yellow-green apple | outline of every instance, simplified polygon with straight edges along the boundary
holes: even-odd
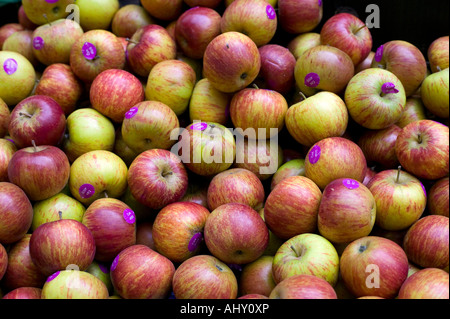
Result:
[[[86,31],[72,46],[70,54],[70,65],[76,76],[86,83],[92,83],[96,76],[107,69],[124,69],[126,58],[124,49],[121,40],[110,31],[99,29]]]
[[[339,256],[334,246],[325,238],[315,233],[306,233],[294,236],[285,241],[280,247],[274,256],[272,269],[274,279],[277,284],[293,276],[301,274],[313,275],[326,281],[333,287],[336,283],[338,278],[339,268]]]
[[[42,145],[22,148],[15,152],[8,165],[8,180],[20,187],[27,195],[30,200],[35,201],[43,200],[51,197],[59,193],[66,185],[69,179],[70,169],[70,163],[65,153],[57,147],[49,145]]]
[[[58,271],[50,275],[42,287],[41,299],[82,299],[86,300],[91,299],[108,299],[109,295],[108,289],[102,281],[93,275],[85,271],[73,270],[69,269],[69,270]]]
[[[449,273],[441,269],[433,268],[424,268],[413,274],[405,280],[398,294],[397,299],[449,299]]]
[[[357,142],[364,154],[369,165],[372,164],[379,164],[384,169],[389,169],[396,168],[399,164],[395,151],[395,146],[397,138],[402,129],[394,124],[384,129],[374,130],[364,129]]]
[[[441,118],[449,118],[449,67],[440,71],[438,71],[427,76],[424,80],[421,86],[420,91],[422,101],[427,110],[428,110],[433,114]]]
[[[219,259],[211,255],[199,255],[189,258],[178,266],[173,277],[172,285],[174,294],[177,299],[235,299],[238,294],[238,281],[233,271],[223,262]]]
[[[175,266],[169,259],[155,251],[144,245],[133,245],[121,251],[112,262],[110,275],[114,289],[123,299],[160,299],[165,298],[169,295],[172,285],[172,281],[175,271]],[[142,285],[143,280],[146,284]]]
[[[195,6],[185,11],[184,11],[176,21],[174,28],[174,36],[177,44],[177,48],[183,52],[188,57],[195,59],[202,59],[207,46],[213,39],[221,33],[221,15],[214,9],[202,6]]]
[[[88,206],[98,199],[106,197],[118,198],[125,193],[127,186],[127,181],[128,169],[126,165],[120,157],[110,151],[102,150],[95,150],[86,153],[77,158],[72,164],[70,168],[69,188],[72,196],[86,206]]]
[[[236,168],[231,168],[214,176],[208,186],[207,195],[207,200],[208,206],[211,211],[224,204],[233,202],[247,205],[258,211],[263,207],[265,198],[265,192],[264,187],[260,179],[252,172],[246,169]]]
[[[320,189],[323,189],[332,181],[339,178],[351,178],[361,182],[363,181],[366,173],[367,163],[364,155],[360,147],[354,142],[348,139],[341,137],[330,137],[321,140],[314,144],[309,150],[305,159],[305,176],[313,181],[318,185]]]
[[[68,116],[77,108],[78,103],[81,99],[84,92],[84,86],[82,82],[73,72],[71,68],[68,64],[58,63],[54,63],[45,68],[34,92],[37,95],[45,95],[54,99],[60,106],[63,110],[64,114]]]
[[[289,41],[287,46],[288,50],[292,53],[296,60],[306,51],[311,48],[317,46],[321,44],[320,39],[320,33],[314,32],[305,32],[295,36],[294,38]]]
[[[29,30],[18,31],[13,33],[4,41],[2,49],[4,51],[11,51],[19,53],[29,60],[30,63],[34,66],[38,66],[39,61],[38,60],[33,52],[33,31]]]
[[[189,7],[204,6],[202,7],[214,8],[218,7],[222,2],[222,0],[184,0],[184,3],[188,5]]]
[[[383,69],[375,68],[369,68],[354,75],[348,84],[345,90],[344,99],[351,117],[357,124],[369,129],[382,129],[386,128],[400,120],[406,104],[406,97],[404,88],[400,80],[391,72]]]
[[[449,67],[449,35],[445,36],[442,36],[434,40],[429,46],[426,53],[430,66],[431,72],[434,73],[445,69]]]
[[[136,230],[136,244],[139,244],[144,245],[156,251],[155,242],[154,244],[153,235],[153,221],[141,221],[137,223]]]
[[[121,130],[121,126],[120,126],[116,129],[115,134],[115,141],[113,151],[116,154],[124,160],[128,167],[136,157],[138,153],[132,150],[125,142],[123,138]]]
[[[70,60],[70,55],[72,47],[77,40],[83,35],[84,31],[80,25],[75,21],[68,19],[59,19],[50,23],[44,24],[36,28],[33,32],[33,39],[32,46],[34,55],[38,61],[47,66],[56,63],[60,63],[69,64]]]
[[[186,192],[188,185],[188,175],[186,169],[178,156],[168,150],[160,149],[153,149],[142,152],[138,155],[129,167],[128,178],[128,183],[131,193],[137,201],[153,209],[160,209],[169,204],[180,200]]]
[[[2,47],[4,42],[9,36],[18,31],[22,31],[26,29],[19,23],[6,23],[0,27],[0,50]]]
[[[34,30],[38,25],[32,22],[28,17],[25,12],[23,5],[20,5],[18,12],[18,20],[19,24],[23,26],[25,29],[30,30]]]
[[[427,200],[424,187],[420,180],[407,172],[399,170],[394,169],[382,170],[372,177],[367,186],[375,198],[376,206],[376,224],[383,229],[393,231],[403,230],[409,227],[421,217],[425,209]]]
[[[342,136],[347,129],[348,123],[348,113],[347,108],[342,98],[333,92],[323,91],[315,94],[302,101],[290,106],[286,113],[285,117],[286,127],[293,138],[299,143],[305,146],[310,147],[318,141],[328,137],[338,136]]]
[[[430,180],[439,179],[449,174],[449,127],[437,122],[430,120],[421,120],[409,124],[403,128],[397,138],[395,149],[396,154],[399,161],[403,168],[418,178]]]
[[[434,215],[440,215],[444,216],[449,217],[449,177],[444,177],[434,182],[428,193],[427,206],[428,213]]]
[[[148,77],[151,70],[157,63],[167,60],[175,59],[176,57],[177,49],[175,40],[171,37],[167,30],[161,26],[156,24],[152,24],[139,28],[128,41],[129,41],[127,48],[129,65],[134,74],[144,77]]]
[[[241,296],[251,294],[259,294],[268,297],[276,284],[273,278],[272,271],[273,256],[262,256],[254,261],[245,265],[244,266],[240,275],[239,282],[239,293]]]
[[[170,107],[163,103],[158,101],[144,101],[135,105],[126,112],[121,128],[122,137],[125,143],[135,152],[139,154],[144,151],[157,148],[160,149],[168,149],[175,144],[176,139],[172,139],[174,131],[179,128],[179,120],[176,114]]]
[[[20,287],[10,291],[4,295],[2,299],[41,299],[41,294],[42,290],[41,288],[31,287]]]
[[[370,234],[374,226],[376,217],[376,203],[374,197],[369,189],[363,184],[355,180],[347,178],[341,178],[333,181],[326,186],[321,199],[317,217],[317,224],[319,233],[324,237],[333,243],[342,244],[347,243]]]
[[[140,0],[140,3],[151,16],[164,21],[171,21],[175,20],[180,16],[183,11],[183,0]]]
[[[126,248],[136,244],[136,217],[134,211],[126,204],[119,199],[111,198],[99,198],[87,207],[82,219],[82,222],[91,232],[95,241],[96,250],[95,255],[95,260],[103,262],[112,262],[119,252]]]
[[[203,248],[203,232],[206,221],[210,214],[209,210],[200,204],[189,202],[176,202],[166,206],[159,211],[153,223],[152,231],[152,235],[156,251],[169,259],[175,263],[180,263],[198,254]]]
[[[334,15],[325,22],[320,31],[320,39],[322,45],[329,45],[340,49],[349,55],[352,60],[355,67],[367,58],[372,49],[372,36],[370,30],[363,21],[353,14],[343,12]]]
[[[198,3],[207,1],[212,2],[216,2],[219,0],[185,0],[186,3],[198,2],[200,2]],[[278,0],[264,0],[267,2],[274,8],[276,7]],[[228,7],[231,3],[235,1],[236,0],[224,0],[224,3],[225,7]]]
[[[222,33],[214,38],[208,45],[205,50],[203,60],[203,73],[204,77],[208,78],[211,84],[220,91],[227,93],[233,93],[244,88],[254,81],[259,73],[261,65],[260,56],[258,48],[252,39],[242,33],[233,31]]]
[[[315,232],[317,227],[317,218],[320,202],[322,197],[322,193],[318,186],[311,180],[303,176],[291,176],[281,180],[268,195],[264,207],[264,219],[269,229],[278,237],[285,240],[297,235],[304,233]]]
[[[446,269],[449,265],[449,218],[445,216],[433,215],[428,215],[417,220],[408,230],[405,235],[403,242],[403,248],[409,260],[420,267],[427,268],[435,268]]]
[[[80,156],[90,151],[99,150],[113,151],[115,144],[115,133],[114,126],[111,120],[99,112],[92,108],[81,108],[75,110],[67,116],[67,120],[65,138],[64,137],[62,148],[68,157],[70,162],[72,163]]]
[[[287,32],[293,34],[299,34],[312,31],[319,25],[322,20],[323,14],[323,9],[322,0],[278,0],[277,4],[278,10],[278,15],[282,29]]]
[[[90,87],[89,96],[92,108],[93,108],[116,123],[122,123],[126,113],[130,108],[143,101],[145,97],[144,93],[144,89],[140,81],[136,76],[129,72],[121,69],[109,69],[102,72],[95,78]]]
[[[76,5],[78,6],[79,14],[79,22],[84,31],[87,31],[97,29],[110,30],[111,28],[112,21],[116,13],[120,9],[120,4],[119,0],[76,0]]]
[[[247,205],[236,203],[228,203],[220,206],[213,210],[210,215],[206,220],[204,231],[204,237],[206,245],[211,254],[226,263],[237,264],[247,264],[261,257],[268,245],[269,241],[268,229],[264,221],[254,209]]]
[[[427,75],[427,66],[425,58],[422,52],[413,44],[402,40],[393,40],[383,44],[377,48],[376,53],[372,62],[372,67],[384,69],[393,73],[402,83],[405,91],[405,95],[408,97],[415,93]]]
[[[399,120],[395,123],[398,127],[403,128],[410,123],[415,121],[427,119],[425,108],[421,97],[412,96],[407,98],[405,105],[404,110]]]
[[[8,127],[9,125],[11,112],[7,104],[0,98],[0,138],[4,138],[8,133]]]
[[[370,52],[366,58],[361,62],[357,65],[355,67],[355,74],[360,72],[366,69],[371,68],[372,62],[374,58],[375,54],[375,52],[374,51],[370,51]]]
[[[140,28],[150,24],[154,24],[155,22],[148,12],[141,6],[137,4],[132,3],[120,7],[114,15],[111,24],[111,29],[114,34],[119,37],[127,38],[131,38],[134,33]]]
[[[114,288],[113,287],[110,276],[110,270],[107,264],[94,260],[91,264],[85,271],[93,275],[102,281],[106,286],[110,294],[113,293]]]
[[[198,121],[213,122],[225,125],[228,123],[229,117],[229,107],[233,94],[224,93],[216,89],[207,78],[201,78],[195,85],[193,89],[189,103],[189,117],[191,122]]]
[[[36,72],[30,61],[20,53],[9,51],[0,51],[0,97],[8,106],[13,107],[31,94],[33,89],[34,89],[36,77]]]
[[[145,90],[145,100],[158,101],[167,105],[174,111],[176,115],[181,115],[188,107],[191,95],[196,82],[196,74],[193,68],[188,63],[174,59],[169,59],[158,63],[152,68],[149,74]]]
[[[305,174],[305,170],[304,166],[305,164],[305,160],[301,158],[297,158],[299,159],[293,159],[286,162],[280,166],[276,172],[272,177],[271,183],[270,185],[270,189],[273,190],[275,186],[279,184],[280,182],[288,177],[295,176],[304,176]]]
[[[42,25],[46,23],[52,22],[56,20],[65,18],[70,14],[66,10],[67,6],[75,3],[75,0],[63,0],[59,1],[51,0],[50,1],[44,0],[23,0],[22,3],[24,11],[28,18],[34,23],[38,25]]]
[[[336,292],[331,284],[330,284],[325,280],[316,276],[308,274],[298,274],[285,279],[276,285],[269,296],[269,299],[338,299]]]
[[[223,12],[220,24],[220,29],[222,33],[234,31],[236,32],[240,32],[246,35],[259,47],[268,44],[274,36],[277,29],[278,21],[276,12],[272,5],[265,1],[255,0],[236,0],[226,7]]]
[[[294,75],[296,84],[303,93],[307,96],[311,96],[320,91],[327,91],[338,94],[344,91],[348,83],[354,75],[354,66],[350,57],[343,51],[332,46],[322,45],[318,45],[307,50],[297,59],[294,71]]]
[[[0,138],[0,182],[9,182],[8,173],[8,166],[11,159],[14,154],[17,150],[17,148],[13,142],[9,140],[4,138]]]
[[[231,120],[235,128],[241,128],[244,132],[248,129],[253,130],[255,134],[254,138],[264,140],[270,139],[276,135],[284,128],[285,122],[285,116],[288,111],[288,103],[282,94],[274,90],[269,89],[249,88],[244,88],[233,95],[230,104],[230,114]],[[248,138],[253,138],[249,134]]]

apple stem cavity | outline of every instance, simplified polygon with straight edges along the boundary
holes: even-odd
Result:
[[[47,23],[51,26],[51,22],[49,20],[47,16],[48,15],[44,13],[43,16]]]
[[[31,141],[34,148],[34,152],[37,152],[37,148],[36,144],[34,140]]]
[[[365,251],[367,249],[367,245],[361,245],[359,248],[359,252],[361,253]]]
[[[24,112],[19,112],[20,117],[21,116],[24,116],[30,118],[32,118],[32,115],[28,114],[30,113]]]
[[[421,144],[422,142],[422,138],[421,134],[418,134],[417,139],[418,143]]]
[[[354,30],[354,34],[356,34],[361,30],[366,27],[367,27],[365,24],[364,25],[360,27],[355,31]]]
[[[247,77],[247,73],[242,73],[240,77],[242,80],[246,79]]]
[[[300,255],[296,250],[294,247],[294,246],[291,245],[290,247],[294,252],[297,256],[298,257],[300,257]]]
[[[60,211],[58,212],[59,216],[59,220],[62,220],[62,211]]]

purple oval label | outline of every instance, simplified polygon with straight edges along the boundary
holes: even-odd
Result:
[[[100,270],[104,273],[107,274],[109,273],[109,270],[104,264],[100,263],[98,265]]]
[[[199,233],[194,234],[189,242],[188,246],[188,250],[191,252],[195,251],[196,250],[203,239],[203,235],[201,232],[197,232]]]
[[[44,0],[48,3],[55,3],[59,1],[60,0]]]
[[[95,58],[97,53],[96,47],[91,43],[89,42],[85,42],[82,48],[82,53],[85,58],[89,60],[91,60]]]
[[[304,84],[309,87],[311,87],[313,88],[318,86],[320,82],[320,78],[318,74],[314,73],[310,73],[305,76]]]
[[[95,188],[90,184],[84,184],[80,186],[79,190],[79,194],[81,198],[86,199],[92,197],[95,193]]]
[[[56,278],[60,273],[60,271],[58,271],[48,277],[46,281],[47,282],[49,282]]]
[[[384,47],[384,45],[382,45],[376,50],[374,58],[376,62],[380,62],[382,59]]]
[[[113,261],[111,265],[111,266],[110,270],[113,271],[116,269],[119,259],[119,255],[117,255]]]
[[[359,186],[359,182],[355,180],[351,179],[344,179],[342,183],[343,183],[344,186],[351,190],[354,189],[358,188]]]
[[[269,4],[268,4],[266,8],[267,17],[272,20],[276,18],[276,13],[273,7]]]
[[[318,0],[318,5],[321,6],[322,6],[322,0]]]
[[[130,224],[133,224],[136,220],[135,214],[133,210],[129,209],[125,209],[123,213],[123,216],[126,222]]]
[[[129,119],[135,116],[138,111],[138,107],[133,107],[129,109],[125,114],[125,118],[128,119]]]
[[[205,130],[208,126],[208,124],[203,122],[199,122],[201,123],[196,123],[190,126],[190,129],[195,130],[201,130],[201,131]]]
[[[320,146],[316,145],[310,150],[308,158],[310,163],[313,164],[317,163],[320,158],[321,152],[321,150]]]
[[[37,50],[39,50],[43,48],[44,44],[44,40],[42,38],[38,36],[33,39],[33,48]]]
[[[10,75],[14,74],[17,70],[18,66],[17,61],[11,58],[9,58],[5,60],[3,66],[5,72],[9,75]]]
[[[387,82],[383,84],[381,89],[384,94],[394,93],[398,93],[400,91],[395,88],[395,84],[394,84],[390,82]]]
[[[423,184],[420,182],[420,183],[425,195],[425,197],[427,197],[427,193],[425,188]]]

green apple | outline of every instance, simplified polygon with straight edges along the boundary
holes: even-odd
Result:
[[[0,98],[0,138],[1,138],[5,137],[8,133],[8,128],[10,120],[11,114],[11,112],[7,104]]]
[[[423,82],[420,90],[423,103],[428,110],[435,115],[442,118],[449,118],[449,68],[433,73],[427,76]]]
[[[412,97],[407,98],[404,110],[399,120],[395,123],[398,127],[403,128],[410,123],[416,121],[423,120],[427,118],[425,111],[426,110],[421,97],[412,96]]]
[[[95,260],[92,263],[85,271],[93,275],[102,281],[106,286],[109,292],[112,293],[114,289],[111,281],[109,265]]]
[[[289,42],[287,47],[292,54],[294,55],[295,59],[298,59],[304,52],[313,47],[320,45],[320,34],[316,32],[305,32],[307,33],[302,33],[296,36]]]
[[[76,4],[79,8],[80,20],[80,24],[83,30],[87,31],[97,29],[109,30],[113,20],[115,13],[119,10],[120,4],[118,0],[76,0]]]
[[[66,10],[67,6],[75,3],[75,0],[62,0],[58,1],[52,0],[23,0],[22,3],[24,12],[31,22],[38,25],[42,25],[56,20],[65,18],[69,15],[70,11],[68,13]]]
[[[291,176],[305,176],[305,160],[303,159],[292,159],[281,165],[272,177],[271,183],[270,188],[271,186],[271,190],[280,182],[284,179]]]

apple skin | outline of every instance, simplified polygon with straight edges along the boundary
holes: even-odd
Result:
[[[296,35],[288,44],[287,47],[293,55],[296,60],[306,51],[311,48],[317,46],[321,44],[320,39],[320,33],[314,32],[307,32]]]
[[[317,218],[320,202],[322,197],[322,193],[318,186],[311,180],[303,176],[292,176],[284,179],[268,194],[264,208],[264,219],[269,229],[278,237],[285,240],[302,233],[315,232],[317,225]]]
[[[404,110],[399,120],[395,123],[398,127],[403,128],[410,123],[415,121],[427,119],[425,108],[421,97],[416,97],[415,96],[407,98]]]
[[[8,133],[8,128],[10,120],[10,116],[11,112],[7,104],[0,98],[0,138],[4,138]]]
[[[104,30],[110,30],[113,18],[120,7],[120,0],[76,0],[76,4],[79,9],[79,22],[84,31],[103,29]]]
[[[8,265],[8,254],[4,246],[0,243],[0,279],[1,281],[6,272]]]
[[[439,72],[437,71],[443,70],[449,67],[449,36],[443,36],[434,40],[429,46],[427,50],[427,57],[430,64],[430,68],[432,73]]]
[[[434,182],[428,193],[427,208],[429,214],[436,215],[440,215],[444,216],[449,217],[449,177],[445,177]]]
[[[78,77],[77,78],[68,64],[58,63],[54,63],[45,68],[35,90],[35,95],[45,95],[54,99],[60,106],[63,110],[65,116],[69,116],[76,108],[84,92],[84,87],[82,82]]]
[[[320,189],[323,189],[332,181],[339,178],[350,178],[362,182],[366,174],[367,164],[365,157],[360,147],[354,142],[348,139],[341,137],[330,137],[319,141],[310,148],[305,159],[305,176],[313,181],[318,185]]]
[[[39,62],[34,53],[33,52],[33,31],[29,30],[24,30],[18,31],[12,34],[4,41],[2,49],[4,51],[12,51],[17,52],[21,54],[28,59],[30,63],[34,66],[38,66]]]
[[[177,201],[181,199],[187,191],[188,183],[188,177],[186,169],[183,164],[177,156],[169,151],[161,149],[153,149],[142,152],[138,155],[129,167],[128,176],[128,184],[132,194],[138,202],[153,209],[160,209],[169,204]]]
[[[175,20],[180,16],[183,11],[183,0],[141,0],[140,3],[151,16],[164,21],[171,21]]]
[[[2,299],[41,299],[41,294],[42,290],[41,288],[31,287],[21,287],[13,290],[4,295]]]
[[[214,176],[208,186],[207,195],[207,203],[210,210],[211,211],[224,204],[233,202],[247,205],[258,211],[263,207],[265,196],[265,192],[264,187],[260,179],[252,172],[246,169],[236,168],[231,168]]]
[[[261,65],[260,55],[256,44],[247,36],[239,32],[231,31],[222,33],[214,38],[206,47],[203,59],[203,71],[204,77],[208,78],[212,85],[220,91],[227,93],[233,93],[244,88],[256,79],[259,73]]]
[[[190,7],[194,7],[198,6],[211,8],[215,8],[219,6],[222,2],[222,0],[184,0],[184,3],[188,5]]]
[[[426,77],[422,83],[420,90],[421,97],[424,105],[431,113],[439,117],[449,119],[449,67],[440,71],[431,74]]]
[[[338,299],[338,298],[334,289],[327,281],[319,277],[307,274],[299,274],[288,278],[277,284],[269,296],[269,299]]]
[[[254,261],[244,266],[239,279],[239,292],[240,296],[243,296],[251,294],[257,294],[262,295],[268,297],[276,284],[273,278],[272,271],[273,256],[262,256]]]
[[[172,287],[172,281],[175,271],[175,266],[169,259],[144,245],[133,245],[121,251],[114,260],[111,266],[111,279],[115,290],[123,299],[161,299],[167,297]],[[142,285],[143,280],[147,285]]]
[[[76,0],[49,1],[43,0],[25,0],[21,2],[25,13],[31,22],[38,25],[41,25],[61,19],[66,18],[70,13],[65,11],[66,7],[70,4],[74,4]]]
[[[430,120],[421,120],[409,124],[401,130],[397,138],[395,149],[396,154],[399,161],[403,168],[418,178],[430,180],[435,180],[446,176],[449,172],[449,127],[437,122]]]
[[[139,244],[147,246],[153,250],[157,251],[156,250],[155,244],[153,238],[153,222],[148,221],[144,222],[138,222],[136,229],[136,244]]]
[[[24,29],[31,30],[31,31],[37,28],[38,26],[38,25],[32,22],[28,17],[25,12],[23,5],[20,5],[18,12],[18,20],[19,24],[23,26]]]
[[[449,299],[449,274],[445,270],[434,268],[427,268],[420,270],[406,279],[401,288],[398,294],[398,299]]]
[[[131,38],[132,36],[139,28],[155,23],[155,21],[143,7],[137,4],[128,4],[119,8],[115,14],[111,22],[111,30],[116,36],[126,38]]]
[[[210,215],[206,220],[204,231],[205,244],[212,255],[229,264],[247,264],[261,257],[268,245],[269,241],[269,236],[268,229],[264,221],[254,209],[247,205],[236,203],[228,203],[220,206],[212,211]]]
[[[371,68],[372,62],[374,58],[375,54],[374,50],[373,52],[372,50],[365,59],[357,65],[355,67],[355,74],[360,72],[366,69]]]
[[[114,153],[124,160],[127,166],[131,165],[132,161],[137,157],[138,153],[131,149],[125,142],[123,138],[121,130],[121,126],[120,126],[116,129],[115,134],[115,140],[113,149],[113,153]]]
[[[122,123],[126,113],[130,108],[143,101],[145,97],[144,89],[139,79],[131,73],[120,69],[111,69],[101,72],[94,80],[90,88],[90,101],[93,108],[109,118],[116,123]]]
[[[323,10],[322,1],[310,0],[278,0],[277,4],[278,10],[278,15],[282,29],[291,34],[299,34],[312,31],[319,25],[322,20],[323,14]]]
[[[238,299],[268,299],[270,298],[264,295],[258,294],[245,294],[247,295],[243,295],[237,298]]]
[[[18,31],[22,31],[27,29],[19,23],[8,23],[3,25],[0,28],[0,47],[1,49],[4,43],[4,42],[9,36]]]
[[[8,166],[10,161],[14,154],[17,150],[17,148],[13,142],[7,139],[1,138],[0,139],[0,182],[9,182],[8,173]]]
[[[428,215],[415,222],[408,230],[405,235],[403,242],[403,248],[410,261],[423,268],[435,268],[446,269],[449,265],[449,243],[448,239],[449,235],[449,218],[444,216],[434,215]],[[431,249],[423,249],[424,245],[425,245]]]
[[[277,171],[273,176],[271,181],[270,188],[271,190],[283,180],[288,177],[293,176],[303,176],[305,175],[305,171],[304,166],[305,160],[300,158],[296,159],[293,159],[288,161],[281,165]]]
[[[217,258],[211,255],[197,255],[188,259],[178,266],[173,277],[172,285],[174,294],[177,299],[235,299],[238,294],[238,282],[236,277],[232,270],[223,262]]]
[[[110,276],[110,270],[107,264],[94,260],[91,264],[85,271],[93,275],[102,281],[106,286],[110,294],[114,291]]]

